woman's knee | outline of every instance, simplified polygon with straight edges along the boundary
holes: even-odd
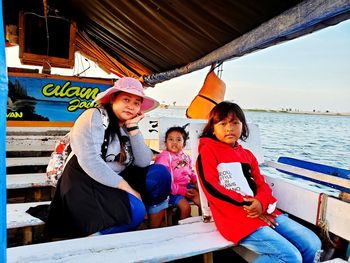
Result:
[[[100,231],[99,233],[104,235],[108,234],[119,233],[134,230],[138,228],[139,226],[143,221],[146,214],[146,210],[144,205],[140,199],[129,193],[128,192],[129,202],[130,204],[131,222],[130,224],[122,225],[118,225],[106,228]]]
[[[131,213],[131,217],[132,225],[136,227],[142,223],[146,215],[146,210],[145,206],[142,201],[133,195],[132,194],[128,194],[129,198]]]
[[[146,177],[146,188],[151,200],[152,204],[160,203],[166,199],[170,193],[171,189],[171,176],[169,172],[165,166],[160,164],[154,164],[149,167],[149,170]]]

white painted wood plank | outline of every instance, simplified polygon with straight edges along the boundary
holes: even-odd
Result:
[[[178,221],[178,224],[181,225],[186,224],[190,224],[204,221],[202,220],[202,216],[196,216],[194,217],[189,217]]]
[[[32,226],[41,225],[45,223],[39,219],[32,216],[25,212],[26,211],[31,207],[34,207],[38,205],[49,204],[50,204],[50,201],[46,201],[44,202],[38,202],[11,204],[7,204],[7,229],[17,228],[21,227]]]
[[[22,134],[26,133],[26,134],[30,133],[41,134],[55,133],[53,132],[57,131],[61,133],[69,132],[70,128],[71,127],[28,127],[24,126],[22,127],[6,127],[6,133],[9,134]]]
[[[259,128],[258,124],[248,123],[249,133],[249,137],[244,141],[239,140],[239,142],[244,148],[248,149],[254,154],[257,159],[259,164],[261,164],[264,162],[264,158],[261,141]]]
[[[171,127],[176,126],[185,127],[186,132],[190,132],[190,126],[192,125],[196,125],[194,126],[204,128],[205,120],[190,119],[184,118],[165,117],[161,117],[160,119],[159,117],[159,137],[156,139],[159,139],[160,149],[165,149],[165,134],[167,130]],[[192,145],[191,147],[190,143],[187,143],[184,149],[187,150],[191,150]],[[198,140],[198,137],[194,138],[191,138],[191,134],[189,134],[189,141],[194,140]],[[195,126],[198,125],[200,126]]]
[[[326,218],[328,222],[329,226],[329,231],[349,241],[350,241],[350,203],[345,202],[331,197],[328,197],[327,203],[326,214]]]
[[[337,185],[350,189],[350,180],[339,177],[329,175],[309,170],[285,164],[268,161],[264,163],[271,167],[282,170],[288,172],[296,174],[313,179],[320,181]]]
[[[32,135],[30,136],[7,136],[6,139],[6,151],[8,152],[21,151],[25,152],[32,151],[48,151],[52,152],[54,150],[55,146],[55,144],[64,136],[36,136]]]
[[[159,132],[159,118],[149,117],[147,116],[141,120],[138,125],[143,136],[145,140],[158,140]]]
[[[48,183],[46,173],[32,173],[30,174],[8,174],[6,177],[6,188],[9,189],[29,188],[34,187],[43,187],[51,185]]]
[[[270,186],[273,192],[273,195],[278,199],[277,206],[278,208],[286,212],[296,216],[306,221],[316,225],[317,224],[318,214],[319,200],[320,194],[292,184],[286,181],[276,177],[265,175],[265,179]]]
[[[27,166],[43,165],[47,165],[49,161],[50,157],[17,157],[15,158],[6,158],[6,167],[10,167]]]
[[[338,198],[340,197],[341,191],[330,187],[328,186],[319,184],[315,182],[298,177],[287,174],[281,172],[275,173],[271,173],[264,171],[263,174],[264,176],[267,175],[270,177],[272,177],[285,181],[290,184],[318,193],[324,193],[330,196],[332,196]]]
[[[340,258],[335,258],[333,259],[325,261],[321,261],[324,263],[346,263],[350,262],[350,259],[347,261]]]
[[[195,164],[195,160],[197,160],[198,156],[198,152],[199,138],[202,133],[203,129],[205,126],[206,121],[202,120],[200,121],[202,122],[192,123],[190,124],[189,133],[189,144],[190,146],[192,159],[193,169],[196,173],[197,181],[200,182],[200,180],[196,171]],[[201,206],[202,216],[203,220],[207,222],[208,221],[213,221],[213,219],[211,211],[209,207],[208,201],[203,191],[202,187],[200,183],[198,183],[198,187]]]
[[[200,223],[190,224],[154,229],[124,233],[75,239],[39,244],[9,248],[7,250],[7,263],[54,262],[77,262],[81,263],[110,262],[165,262],[227,248],[234,245],[222,237],[216,229],[214,223]]]

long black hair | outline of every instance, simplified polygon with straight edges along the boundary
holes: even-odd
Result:
[[[240,138],[240,139],[244,141],[248,138],[249,134],[249,130],[243,110],[242,110],[238,104],[231,102],[227,101],[223,101],[215,106],[210,112],[208,122],[204,128],[201,136],[199,137],[207,137],[211,138],[216,139],[215,135],[213,133],[214,129],[214,125],[231,115],[232,115],[238,118],[242,123],[242,132]]]
[[[121,134],[119,123],[120,121],[113,111],[112,106],[110,103],[108,103],[104,105],[104,107],[108,114],[109,120],[109,124],[106,130],[106,133],[110,134],[111,138],[114,138],[116,134],[117,135],[120,143],[120,154],[118,154],[117,159],[118,163],[122,163],[126,160],[126,156],[125,145],[127,140]]]

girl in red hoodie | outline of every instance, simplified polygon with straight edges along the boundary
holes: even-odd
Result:
[[[225,101],[215,106],[210,113],[208,122],[203,131],[199,144],[199,154],[196,165],[201,184],[209,203],[215,223],[220,233],[227,239],[255,251],[259,256],[255,262],[314,262],[318,260],[321,243],[318,237],[310,230],[289,218],[276,209],[277,201],[268,185],[261,174],[255,157],[249,150],[245,149],[238,143],[239,139],[244,140],[248,137],[249,131],[243,111],[237,104]]]

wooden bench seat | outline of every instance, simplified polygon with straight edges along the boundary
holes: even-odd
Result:
[[[11,167],[30,166],[47,166],[47,165],[49,161],[50,157],[16,157],[14,158],[6,158],[6,167]]]
[[[83,238],[52,242],[27,246],[16,247],[7,249],[7,262],[26,262],[118,262],[165,262],[197,255],[201,254],[205,254],[205,262],[212,262],[212,256],[211,252],[227,248],[232,247],[233,243],[226,240],[220,235],[216,228],[214,223],[209,223],[197,222],[190,224],[180,225],[169,227],[100,236],[95,236]]]
[[[14,137],[19,138],[22,136],[23,138],[27,137],[30,138],[30,136],[40,137],[40,136],[44,137],[57,136],[62,136],[69,132],[70,128],[71,127],[39,127],[19,126],[9,126],[7,127],[6,128],[6,138],[9,138]]]
[[[34,207],[40,205],[45,205],[51,203],[48,201],[45,202],[18,203],[14,204],[7,204],[7,222],[8,242],[8,246],[13,246],[13,244],[17,244],[19,242],[18,240],[9,242],[9,238],[15,231],[16,233],[21,232],[21,240],[19,244],[23,244],[25,245],[33,243],[33,228],[44,225],[44,222],[38,218],[32,216],[26,212],[30,207]]]
[[[7,202],[10,203],[30,202],[39,201],[47,201],[51,200],[54,188],[50,185],[48,181],[45,173],[30,173],[26,174],[9,174],[6,176],[7,198]]]
[[[27,136],[20,135],[16,136],[7,136],[6,139],[7,140],[6,147],[6,151],[9,152],[26,152],[35,151],[39,152],[42,151],[52,152],[55,147],[56,142],[59,141],[62,136],[55,136],[37,135],[33,135]]]
[[[38,218],[34,217],[27,213],[26,212],[30,207],[34,207],[39,205],[50,204],[50,201],[45,201],[43,202],[35,202],[25,203],[7,204],[7,229],[19,228],[22,227],[35,226],[44,224],[44,222]]]
[[[64,135],[69,132],[70,127],[6,127],[6,151],[7,157],[22,156],[22,155],[26,156],[31,153],[35,152],[39,153],[42,152],[51,153],[53,150],[57,141]]]
[[[48,183],[46,173],[30,173],[28,174],[8,174],[6,177],[6,188],[9,189],[34,188],[41,187],[47,187],[51,185]]]
[[[250,262],[255,256],[249,250],[236,246],[222,237],[217,230],[213,222],[207,223],[202,222],[201,216],[186,219],[180,221],[178,226],[174,226],[148,230],[144,230],[110,235],[89,237],[77,239],[65,240],[27,246],[20,246],[8,248],[8,262],[35,262],[40,261],[60,262],[64,261],[95,262],[102,259],[109,261],[117,257],[119,262],[162,262],[185,258],[203,254],[203,260],[208,263],[213,261],[213,256],[212,252],[228,248],[233,247],[235,252]],[[42,226],[44,222],[26,213],[29,208],[38,205],[49,204],[49,202],[31,202],[33,203],[7,204],[7,230],[22,228],[23,232],[23,244],[27,245],[32,243],[33,235],[33,228],[37,226]],[[57,251],[56,247],[61,247],[60,251]],[[42,253],[45,251],[51,251],[48,253]],[[64,248],[71,248],[68,250]]]

